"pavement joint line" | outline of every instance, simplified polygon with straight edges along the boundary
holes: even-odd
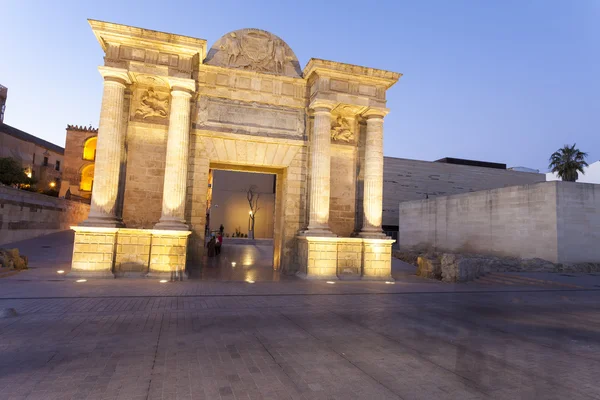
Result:
[[[507,293],[522,293],[573,292],[600,292],[600,289],[587,288],[579,289],[574,289],[567,288],[563,289],[525,289],[503,290],[482,290],[448,291],[431,291],[423,292],[419,291],[407,292],[374,292],[332,293],[288,293],[276,294],[272,293],[258,294],[204,294],[192,295],[188,294],[174,295],[159,295],[155,294],[139,295],[112,295],[90,296],[64,296],[30,297],[0,297],[0,301],[5,300],[31,300],[54,299],[85,299],[104,298],[108,299],[113,298],[194,298],[233,297],[283,297],[306,296],[314,297],[319,296],[355,296],[360,295],[364,296],[395,295],[439,295],[448,294],[452,295],[465,294],[484,294]]]

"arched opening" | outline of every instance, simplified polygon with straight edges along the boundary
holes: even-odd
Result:
[[[80,188],[80,192],[81,191],[91,192],[92,191],[94,176],[94,164],[91,164],[84,167],[81,172]]]
[[[97,137],[93,137],[88,139],[87,139],[84,145],[83,155],[83,159],[86,160],[94,161],[96,153]]]

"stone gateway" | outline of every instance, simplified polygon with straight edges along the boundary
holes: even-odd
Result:
[[[75,228],[72,275],[99,277],[128,272],[182,276],[187,263],[201,264],[203,258],[209,179],[212,169],[276,174],[273,267],[287,273],[297,273],[308,278],[336,278],[391,279],[391,240],[382,233],[383,152],[383,120],[386,114],[386,91],[402,76],[398,73],[312,58],[303,70],[290,47],[278,37],[260,29],[243,29],[226,34],[208,50],[205,40],[110,23],[90,20],[90,24],[105,53],[104,65],[99,67],[104,83],[97,142],[91,206],[87,220]]]

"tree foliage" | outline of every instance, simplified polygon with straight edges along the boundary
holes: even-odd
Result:
[[[21,167],[20,163],[12,158],[0,158],[0,182],[6,185],[17,186],[30,185],[34,183],[34,180],[28,177],[27,176],[24,169]]]
[[[564,181],[576,182],[579,176],[578,172],[585,173],[583,168],[588,166],[588,164],[585,160],[587,153],[582,152],[576,148],[576,144],[571,145],[573,146],[565,145],[551,155],[549,166],[551,172],[555,173]]]

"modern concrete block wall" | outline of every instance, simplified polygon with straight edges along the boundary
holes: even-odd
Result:
[[[85,219],[89,212],[89,205],[81,203],[53,197],[37,193],[20,190],[0,185],[0,245],[27,239],[63,230],[68,230],[71,225],[76,225]]]
[[[557,221],[558,247],[559,261],[564,262],[600,262],[600,185],[595,184],[564,182],[557,182]]]
[[[563,182],[546,182],[535,184],[509,187],[401,203],[399,209],[399,245],[402,250],[425,248],[446,251],[464,252],[527,258],[540,258],[555,262],[571,263],[580,262],[600,262],[600,185],[582,184]]]
[[[511,186],[544,182],[546,179],[544,174],[533,173],[473,166],[451,164],[389,157],[384,157],[384,164],[383,225],[392,226],[396,225],[398,221],[398,203],[408,201],[443,196]]]

